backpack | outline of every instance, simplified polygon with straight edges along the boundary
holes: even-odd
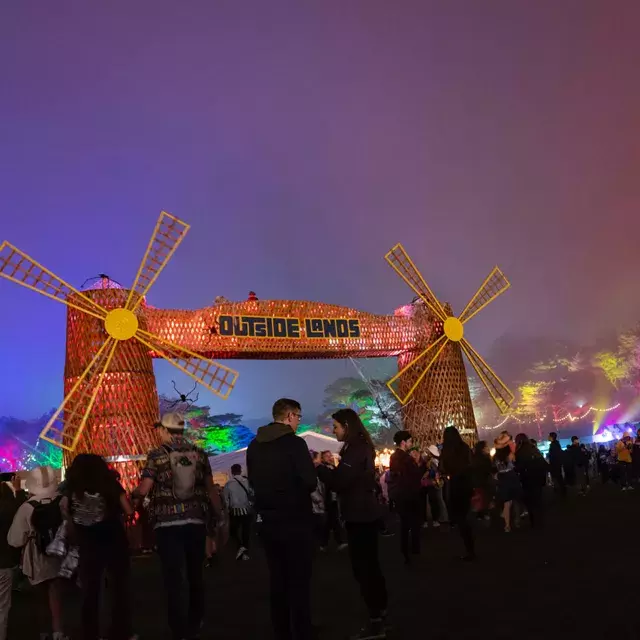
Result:
[[[172,476],[172,489],[174,497],[178,500],[183,501],[190,499],[194,496],[197,477],[197,464],[200,459],[201,453],[195,449],[191,451],[167,451],[171,466]]]
[[[46,499],[42,501],[32,500],[28,502],[33,508],[31,519],[31,525],[35,533],[35,543],[37,548],[42,554],[46,554],[47,546],[53,541],[60,526],[63,520],[60,505],[61,495],[51,499]]]

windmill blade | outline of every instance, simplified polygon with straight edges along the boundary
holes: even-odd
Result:
[[[106,318],[107,310],[44,267],[10,243],[5,241],[0,246],[0,276],[54,300],[102,320]]]
[[[469,302],[458,318],[464,324],[504,292],[511,286],[509,281],[500,269],[496,265],[489,275]]]
[[[489,393],[502,413],[506,413],[514,399],[514,395],[485,361],[473,348],[465,338],[460,341],[461,346],[470,362]]]
[[[135,311],[154,283],[184,238],[190,226],[168,213],[163,211],[160,215],[135,279],[130,291],[125,307],[131,311]],[[134,301],[134,294],[138,294],[138,298]]]
[[[139,329],[135,337],[144,345],[155,353],[163,357],[177,368],[210,391],[223,399],[227,399],[237,380],[238,376],[237,372],[215,361],[202,357],[195,353],[148,332]]]
[[[387,382],[387,386],[402,405],[405,405],[417,387],[423,379],[448,342],[448,338],[443,334],[440,338],[432,343],[419,355]],[[405,375],[411,370],[416,368],[428,357],[430,358],[407,393],[401,396],[394,386]]]
[[[427,284],[402,245],[398,242],[384,257],[390,265],[413,290],[429,307],[437,317],[444,321],[447,316],[442,306]]]
[[[112,359],[119,342],[109,336],[72,388],[40,434],[40,438],[69,451],[74,451],[80,438],[92,409],[106,372]],[[64,418],[60,417],[64,411]]]

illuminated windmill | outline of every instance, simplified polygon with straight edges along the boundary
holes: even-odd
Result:
[[[222,399],[227,398],[237,379],[236,372],[158,335],[148,332],[145,314],[145,297],[189,230],[189,225],[162,211],[131,289],[104,285],[109,279],[102,277],[100,286],[80,292],[6,241],[0,245],[0,276],[68,306],[64,401],[41,432],[41,438],[64,449],[67,464],[77,452],[90,452],[124,461],[141,457],[158,441],[152,426],[157,422],[159,409],[151,356],[163,358]]]
[[[447,426],[456,426],[470,443],[477,439],[477,430],[462,353],[463,351],[482,382],[502,413],[507,411],[514,398],[512,393],[464,337],[464,327],[469,320],[510,287],[510,283],[499,268],[495,267],[459,316],[454,316],[450,307],[439,302],[400,243],[384,256],[389,264],[416,293],[428,309],[424,314],[432,322],[434,329],[430,343],[421,353],[407,352],[399,357],[399,372],[386,384],[403,406],[405,422],[416,426],[416,435],[421,442],[435,443],[441,441],[442,433]]]

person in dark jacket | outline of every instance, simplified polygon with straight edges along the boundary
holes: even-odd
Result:
[[[548,467],[542,455],[525,434],[521,433],[516,436],[515,469],[519,476],[522,487],[524,504],[527,510],[530,522],[532,528],[539,527],[542,522],[543,513],[542,492],[546,483]]]
[[[14,570],[20,564],[20,549],[8,545],[7,537],[15,515],[19,507],[24,501],[18,493],[19,489],[19,483],[14,473],[7,473],[0,475],[0,640],[6,640],[7,636],[8,621],[11,605]]]
[[[472,458],[472,464],[473,486],[478,495],[477,514],[478,519],[489,520],[489,505],[492,499],[494,491],[493,472],[493,466],[488,445],[486,441],[479,441],[475,446]]]
[[[351,409],[341,409],[332,415],[335,438],[344,443],[340,453],[341,459],[335,470],[319,468],[320,478],[328,487],[337,492],[346,529],[353,575],[359,584],[361,593],[369,612],[369,622],[355,638],[371,640],[386,638],[384,626],[387,604],[386,582],[380,566],[378,550],[378,538],[381,514],[380,505],[376,495],[375,450],[370,437],[356,412]]]
[[[312,636],[310,593],[313,547],[313,523],[311,493],[316,489],[318,477],[305,441],[295,434],[301,420],[301,406],[297,401],[285,398],[277,401],[272,410],[274,422],[260,428],[247,450],[247,464],[248,478],[254,491],[255,509],[262,522],[261,533],[270,573],[270,594],[272,623],[277,640],[309,640]]]
[[[574,478],[574,484],[578,486],[579,495],[585,495],[588,488],[587,477],[587,468],[588,460],[586,459],[585,454],[581,447],[579,439],[576,435],[571,438],[571,445],[567,448],[566,455],[568,459],[568,464],[573,468]]]
[[[445,429],[443,435],[443,444],[440,463],[440,471],[448,477],[448,508],[451,522],[457,526],[464,544],[466,553],[463,559],[467,562],[475,559],[475,546],[473,532],[469,519],[473,489],[472,460],[471,451],[469,447],[462,439],[458,430],[452,426]]]
[[[553,432],[549,434],[549,441],[550,443],[548,457],[550,469],[550,473],[553,483],[554,489],[559,495],[564,497],[566,494],[566,487],[565,480],[563,476],[563,463],[564,453],[560,444],[557,433]]]
[[[388,487],[390,500],[394,503],[401,522],[401,550],[406,564],[410,563],[409,541],[411,540],[411,553],[415,555],[420,554],[421,512],[421,480],[424,470],[419,467],[411,456],[409,451],[412,447],[412,435],[407,431],[397,431],[394,436],[396,448],[390,459],[390,469]]]

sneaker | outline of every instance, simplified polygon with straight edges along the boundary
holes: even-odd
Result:
[[[327,551],[327,548],[323,546],[320,546],[319,549],[319,551],[323,553]]]
[[[627,491],[627,487],[622,487],[621,491],[622,490],[623,491]]]
[[[348,548],[348,544],[346,543],[342,543],[338,545],[337,549],[338,551],[342,551]]]
[[[384,537],[392,537],[395,535],[394,532],[391,531],[387,529],[385,529],[381,531],[381,536]]]
[[[240,560],[243,556],[247,550],[242,546],[241,546],[238,551],[236,555],[236,560]]]
[[[424,522],[422,525],[423,530],[424,529],[427,529],[429,525],[428,522]]]
[[[357,634],[350,639],[352,640],[385,640],[387,637],[383,620],[381,618],[376,620],[372,620]]]
[[[630,486],[629,485],[628,490],[632,491],[636,489],[634,488],[636,487]]]
[[[435,528],[439,528],[441,526],[440,523],[441,522],[435,521],[432,523],[432,527]]]
[[[249,561],[250,559],[250,557],[248,553],[246,551],[242,556],[242,561]]]

